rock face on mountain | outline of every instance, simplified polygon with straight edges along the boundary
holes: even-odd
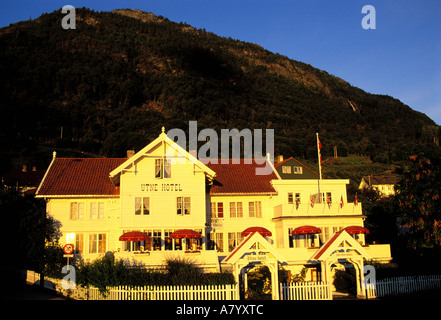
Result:
[[[424,145],[439,136],[439,129],[431,119],[389,96],[369,94],[343,80],[311,66],[268,51],[258,45],[221,37],[185,24],[172,22],[166,18],[136,10],[123,9],[112,12],[96,12],[83,8],[77,10],[76,30],[64,30],[61,26],[62,10],[44,14],[35,20],[21,22],[0,29],[0,116],[2,120],[0,139],[4,153],[17,155],[26,150],[31,153],[40,145],[66,148],[112,157],[124,156],[127,149],[139,149],[156,136],[162,127],[188,129],[188,120],[198,120],[198,128],[227,128],[274,129],[276,153],[309,158],[316,158],[316,132],[319,132],[323,146],[322,155],[332,155],[334,146],[338,146],[338,154],[355,153],[368,155],[374,160],[398,160],[404,158],[414,147]]]

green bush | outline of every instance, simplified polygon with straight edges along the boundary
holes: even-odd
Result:
[[[172,259],[166,260],[165,270],[157,270],[149,269],[142,265],[135,262],[130,263],[120,259],[115,259],[113,255],[107,255],[99,259],[89,262],[80,261],[76,267],[77,284],[88,286],[90,285],[98,288],[104,295],[107,291],[106,287],[117,286],[145,286],[154,285],[158,286],[171,285],[216,285],[235,284],[234,276],[230,273],[202,273],[200,269],[191,261],[187,259]]]
[[[348,293],[354,295],[356,294],[356,288],[355,269],[351,268],[353,269],[348,269],[344,271],[342,270],[336,270],[333,284],[338,292]]]

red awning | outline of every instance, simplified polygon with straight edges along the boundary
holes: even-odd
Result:
[[[293,235],[306,234],[316,234],[321,233],[321,229],[314,226],[310,226],[306,225],[304,226],[298,227],[293,230],[291,234]]]
[[[176,231],[171,234],[170,233],[170,238],[176,238],[174,239],[185,238],[200,238],[202,237],[201,234],[193,230],[186,229],[182,229]]]
[[[349,234],[368,234],[370,233],[368,229],[364,227],[360,226],[350,226],[343,229]]]
[[[145,233],[137,231],[133,231],[125,233],[119,237],[119,241],[150,241],[150,236]]]
[[[272,232],[262,227],[250,227],[246,229],[240,234],[244,237],[249,235],[250,233],[257,232],[261,235],[264,236],[272,236]]]

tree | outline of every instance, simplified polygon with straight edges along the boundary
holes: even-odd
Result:
[[[440,170],[441,158],[439,154],[435,154],[429,155],[421,153],[410,157],[411,161],[411,165],[408,171],[404,173],[403,179],[396,186],[396,194],[394,198],[394,207],[397,212],[400,219],[401,226],[408,228],[407,238],[409,246],[415,248],[441,248],[441,201],[440,197],[441,187],[441,174]]]
[[[3,254],[7,257],[5,264],[10,267],[21,269],[28,269],[43,273],[46,253],[46,244],[57,242],[58,230],[54,219],[46,214],[46,204],[44,200],[36,198],[32,196],[25,196],[14,190],[0,190],[0,212],[2,221],[5,227],[1,234],[0,239],[5,245]]]

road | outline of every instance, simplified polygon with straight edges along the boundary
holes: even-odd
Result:
[[[38,285],[20,284],[15,284],[17,285],[10,286],[9,289],[4,291],[0,293],[0,300],[60,300],[66,300],[66,298],[62,297],[51,291],[47,289],[41,289]]]

